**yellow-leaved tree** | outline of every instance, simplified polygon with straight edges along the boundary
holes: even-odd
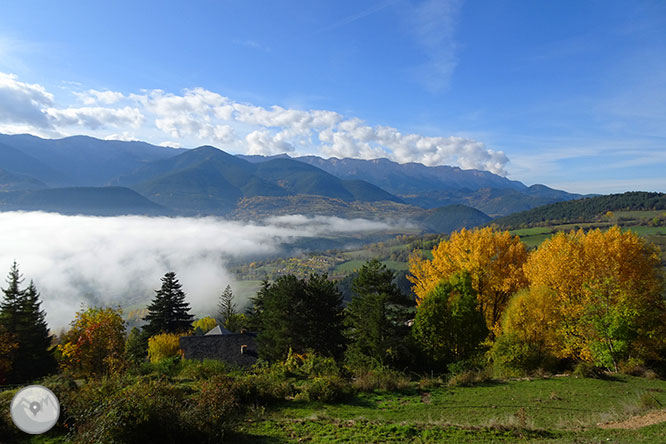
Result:
[[[617,369],[618,360],[637,356],[648,358],[655,353],[663,326],[665,309],[661,296],[661,283],[658,270],[659,260],[658,249],[630,231],[622,232],[619,227],[613,227],[604,233],[598,229],[586,233],[581,230],[557,234],[542,244],[529,258],[523,269],[531,287],[546,287],[552,290],[557,309],[556,333],[559,339],[556,353],[559,357],[588,360],[607,367]]]
[[[156,363],[168,358],[178,356],[182,356],[182,353],[179,342],[182,334],[174,333],[164,333],[156,335],[149,338],[148,343],[148,356],[151,363]]]
[[[193,329],[199,333],[204,334],[211,330],[217,326],[217,322],[214,318],[210,317],[205,317],[200,319],[195,320],[192,324]]]
[[[445,240],[433,248],[431,260],[421,258],[414,254],[410,257],[408,279],[414,284],[413,288],[419,304],[442,280],[446,280],[459,273],[467,273],[471,278],[473,288],[477,294],[480,308],[484,315],[488,329],[497,332],[500,318],[511,296],[527,284],[523,270],[527,257],[526,247],[517,236],[513,236],[507,231],[496,231],[490,227],[480,229],[466,230],[452,233],[449,240]]]

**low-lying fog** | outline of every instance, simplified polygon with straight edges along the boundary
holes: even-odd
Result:
[[[372,232],[391,228],[387,223],[361,219],[347,220],[335,217],[307,217],[299,215],[275,217],[260,223],[246,223],[213,217],[197,218],[178,218],[131,216],[108,217],[74,216],[37,212],[0,212],[0,275],[5,276],[15,259],[26,281],[33,279],[41,295],[49,324],[52,329],[64,327],[70,322],[82,303],[89,305],[125,305],[151,298],[161,283],[160,279],[166,271],[175,270],[195,313],[214,309],[219,295],[227,284],[234,285],[225,265],[228,261],[278,253],[282,245],[299,239],[338,234]]]

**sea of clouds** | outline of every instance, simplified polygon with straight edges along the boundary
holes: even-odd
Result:
[[[55,329],[67,326],[81,305],[119,305],[147,300],[160,285],[160,278],[168,271],[175,271],[195,312],[200,313],[214,309],[218,296],[227,284],[235,285],[226,266],[230,260],[240,260],[279,253],[285,245],[300,239],[341,234],[375,232],[392,228],[388,223],[361,219],[348,220],[335,217],[309,217],[298,215],[273,217],[261,223],[232,221],[214,217],[188,218],[129,216],[110,217],[72,216],[39,212],[0,212],[0,273],[7,271],[15,259],[26,281],[33,280],[41,294],[49,325]]]

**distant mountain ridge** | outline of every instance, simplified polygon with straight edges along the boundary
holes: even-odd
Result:
[[[541,184],[529,186],[517,181],[511,180],[487,171],[475,170],[464,170],[458,167],[444,166],[429,167],[419,163],[410,163],[400,164],[384,158],[368,160],[346,158],[342,159],[334,158],[325,159],[315,156],[301,156],[293,159],[316,166],[343,179],[363,179],[397,196],[406,203],[428,209],[451,205],[467,205],[492,216],[500,216],[559,201],[577,199],[584,196],[553,189]],[[276,156],[237,156],[255,163],[290,157],[284,154]]]
[[[355,159],[324,159],[314,156],[292,158],[286,155],[268,157],[233,155],[209,145],[193,149],[164,148],[143,142],[123,142],[80,136],[51,140],[28,135],[0,135],[0,201],[5,203],[1,208],[38,209],[40,205],[56,212],[61,204],[63,212],[82,211],[102,211],[107,198],[114,212],[196,215],[223,215],[229,217],[267,216],[289,212],[307,214],[334,214],[342,216],[379,218],[406,215],[428,228],[450,226],[452,214],[476,224],[490,216],[503,215],[548,203],[581,197],[540,185],[529,186],[486,171],[468,170],[446,166],[428,167],[417,163],[399,164],[386,159],[365,160]],[[476,208],[470,212],[461,206]]]

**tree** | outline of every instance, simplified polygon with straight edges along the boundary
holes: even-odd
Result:
[[[45,375],[55,370],[56,366],[55,360],[51,351],[51,338],[45,318],[45,313],[41,308],[41,302],[36,288],[32,280],[27,289],[21,289],[20,285],[23,281],[16,262],[14,262],[11,268],[7,279],[8,287],[3,289],[4,297],[0,307],[0,323],[7,332],[12,335],[17,344],[16,348],[13,353],[13,364],[8,380],[14,382],[20,382],[29,381]]]
[[[189,312],[190,308],[189,304],[185,302],[185,294],[174,272],[167,272],[162,279],[162,285],[160,289],[155,291],[156,295],[148,307],[148,315],[143,319],[148,322],[144,329],[152,336],[161,333],[180,333],[185,332],[191,329],[193,317]]]
[[[531,287],[545,287],[552,290],[558,312],[556,329],[558,338],[556,352],[558,357],[579,359],[596,362],[614,370],[618,359],[652,359],[657,358],[656,352],[663,344],[666,310],[661,294],[663,289],[659,274],[660,261],[657,249],[630,231],[622,232],[619,227],[613,227],[607,231],[593,230],[586,233],[581,230],[557,234],[542,244],[530,257],[523,269]]]
[[[471,278],[472,286],[476,292],[480,308],[484,314],[488,329],[492,332],[497,330],[502,313],[511,296],[527,284],[523,270],[527,257],[525,246],[517,236],[513,236],[507,231],[498,232],[489,227],[480,229],[466,230],[452,233],[449,240],[442,241],[432,250],[433,260],[422,259],[414,254],[410,258],[410,274],[409,279],[414,285],[414,289],[419,305],[441,281],[450,279],[453,275],[463,272],[468,273]]]
[[[180,348],[180,338],[183,334],[173,333],[162,333],[149,338],[148,343],[148,356],[151,363],[157,363],[165,359],[178,356],[182,356],[182,352]]]
[[[15,352],[18,347],[18,344],[15,339],[14,335],[6,331],[4,327],[0,324],[0,384],[4,384],[7,383],[11,373]]]
[[[148,342],[148,336],[146,332],[141,330],[137,327],[133,327],[130,332],[125,343],[125,358],[130,364],[138,365],[145,361],[147,356]]]
[[[210,317],[205,317],[200,319],[195,320],[192,324],[192,329],[193,327],[195,333],[200,335],[205,334],[209,331],[217,326],[217,322],[214,318]]]
[[[226,327],[226,323],[237,313],[236,307],[238,306],[234,302],[234,296],[230,285],[227,285],[224,291],[220,297],[220,300],[218,305],[219,309],[220,324]]]
[[[372,259],[362,266],[352,284],[352,299],[346,310],[345,327],[345,335],[349,342],[349,355],[358,354],[369,357],[383,364],[392,363],[398,361],[404,353],[404,341],[408,334],[407,322],[410,316],[407,306],[408,302],[394,283],[394,273],[376,259]]]
[[[61,366],[67,370],[79,375],[97,377],[110,374],[122,368],[124,364],[125,334],[125,323],[122,317],[122,311],[119,309],[92,307],[76,313],[76,318],[72,321],[70,330],[64,334],[58,347],[62,358]]]
[[[326,275],[311,274],[309,280],[299,279],[293,275],[284,275],[272,284],[266,282],[253,300],[252,322],[259,330],[257,345],[260,356],[270,360],[284,359],[291,349],[294,353],[304,353],[309,350],[328,356],[337,356],[342,352],[343,338],[341,333],[343,316],[342,297],[334,283],[328,280]]]
[[[501,325],[501,334],[497,337],[490,354],[495,364],[511,375],[519,375],[531,372],[539,368],[547,368],[556,360],[562,339],[557,331],[561,321],[561,314],[558,308],[554,291],[544,286],[535,286],[520,291],[511,299],[503,315]]]
[[[478,350],[481,343],[487,336],[488,332],[483,314],[479,309],[477,296],[472,286],[470,277],[466,273],[440,283],[420,304],[417,311],[412,332],[417,341],[428,355],[435,363],[444,364],[469,358]]]

